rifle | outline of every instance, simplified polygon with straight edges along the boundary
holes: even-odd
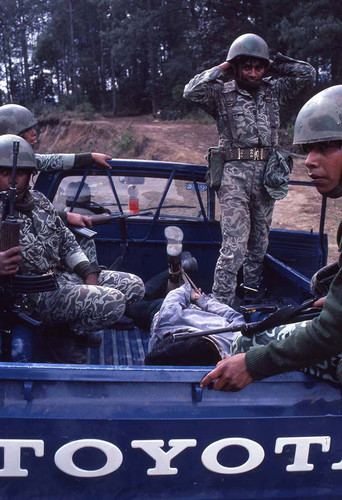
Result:
[[[1,222],[1,231],[0,250],[2,252],[14,247],[17,247],[19,243],[19,235],[20,225],[15,216],[14,215],[14,209],[16,194],[15,182],[16,178],[17,165],[17,161],[19,150],[19,141],[13,141],[13,159],[12,170],[11,185],[9,190],[8,199],[8,213],[5,220]],[[7,199],[5,200],[4,205],[5,207]]]
[[[1,320],[0,329],[0,339],[1,343],[0,360],[10,361],[12,354],[12,339],[14,327],[18,319],[34,326],[41,324],[27,315],[14,305],[16,295],[21,294],[45,292],[54,290],[58,288],[58,284],[54,275],[50,273],[51,274],[26,276],[19,275],[3,276],[0,280],[0,294],[1,298],[0,313]],[[1,223],[0,251],[3,252],[11,248],[19,246],[20,224],[15,215],[15,206],[16,190],[15,186],[19,148],[19,141],[13,141],[13,158],[11,182],[9,193],[1,193],[6,195],[4,203],[4,209],[6,209],[8,203],[8,213],[5,219]]]
[[[152,211],[145,211],[129,214],[124,214],[119,212],[115,213],[107,214],[97,214],[88,216],[92,223],[92,225],[98,225],[108,223],[114,220],[123,220],[132,217],[140,216],[149,215],[153,213]],[[90,239],[95,236],[97,232],[90,229],[91,228],[83,227],[72,226],[68,228],[72,231],[72,232],[76,234],[84,237]]]
[[[281,308],[261,321],[242,324],[237,326],[194,332],[187,331],[173,334],[172,336],[174,341],[184,340],[196,337],[201,337],[209,335],[232,332],[242,332],[240,333],[251,338],[253,335],[281,325],[294,323],[300,321],[300,313],[305,313],[306,309],[311,314],[317,315],[317,313],[321,310],[317,308],[308,309],[318,298],[312,298],[297,306],[291,305],[285,306]]]

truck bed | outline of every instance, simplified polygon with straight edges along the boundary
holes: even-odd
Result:
[[[144,364],[144,359],[147,352],[148,344],[148,331],[143,331],[136,327],[132,329],[126,330],[107,329],[100,332],[102,339],[102,343],[100,347],[96,348],[85,348],[84,351],[87,355],[87,364],[96,365],[136,365],[140,366]]]

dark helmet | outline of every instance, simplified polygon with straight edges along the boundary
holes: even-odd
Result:
[[[26,140],[13,134],[0,135],[0,167],[12,168],[13,164],[13,142],[18,140],[19,144],[19,151],[17,159],[17,167],[21,169],[26,169],[36,171],[37,165],[36,158],[34,152],[32,148]]]
[[[333,141],[342,141],[342,85],[336,85],[320,92],[314,96],[302,107],[297,116],[294,129],[294,144],[306,144],[318,142]]]
[[[8,104],[0,107],[0,135],[7,134],[12,134],[19,135],[37,125],[37,121],[32,113],[26,108],[22,106],[15,104]]]
[[[240,56],[245,56],[257,58],[262,59],[269,62],[269,50],[268,46],[264,40],[260,36],[250,33],[239,36],[231,45],[227,57],[227,61],[231,61],[236,58]]]

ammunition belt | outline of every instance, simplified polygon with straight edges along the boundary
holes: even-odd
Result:
[[[242,148],[239,147],[235,148],[231,148],[223,150],[224,161],[233,161],[237,160],[252,161],[263,161],[268,160],[271,152],[271,148],[267,147],[258,147]]]

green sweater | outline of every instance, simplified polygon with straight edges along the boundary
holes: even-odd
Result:
[[[306,326],[298,326],[291,336],[281,341],[272,341],[266,346],[254,348],[246,353],[246,362],[248,370],[253,379],[257,380],[287,371],[297,370],[303,367],[307,367],[336,355],[342,353],[342,270],[340,257],[340,269],[332,283],[326,298],[321,314],[311,321],[307,322]],[[341,222],[338,235],[341,234],[342,226]]]

